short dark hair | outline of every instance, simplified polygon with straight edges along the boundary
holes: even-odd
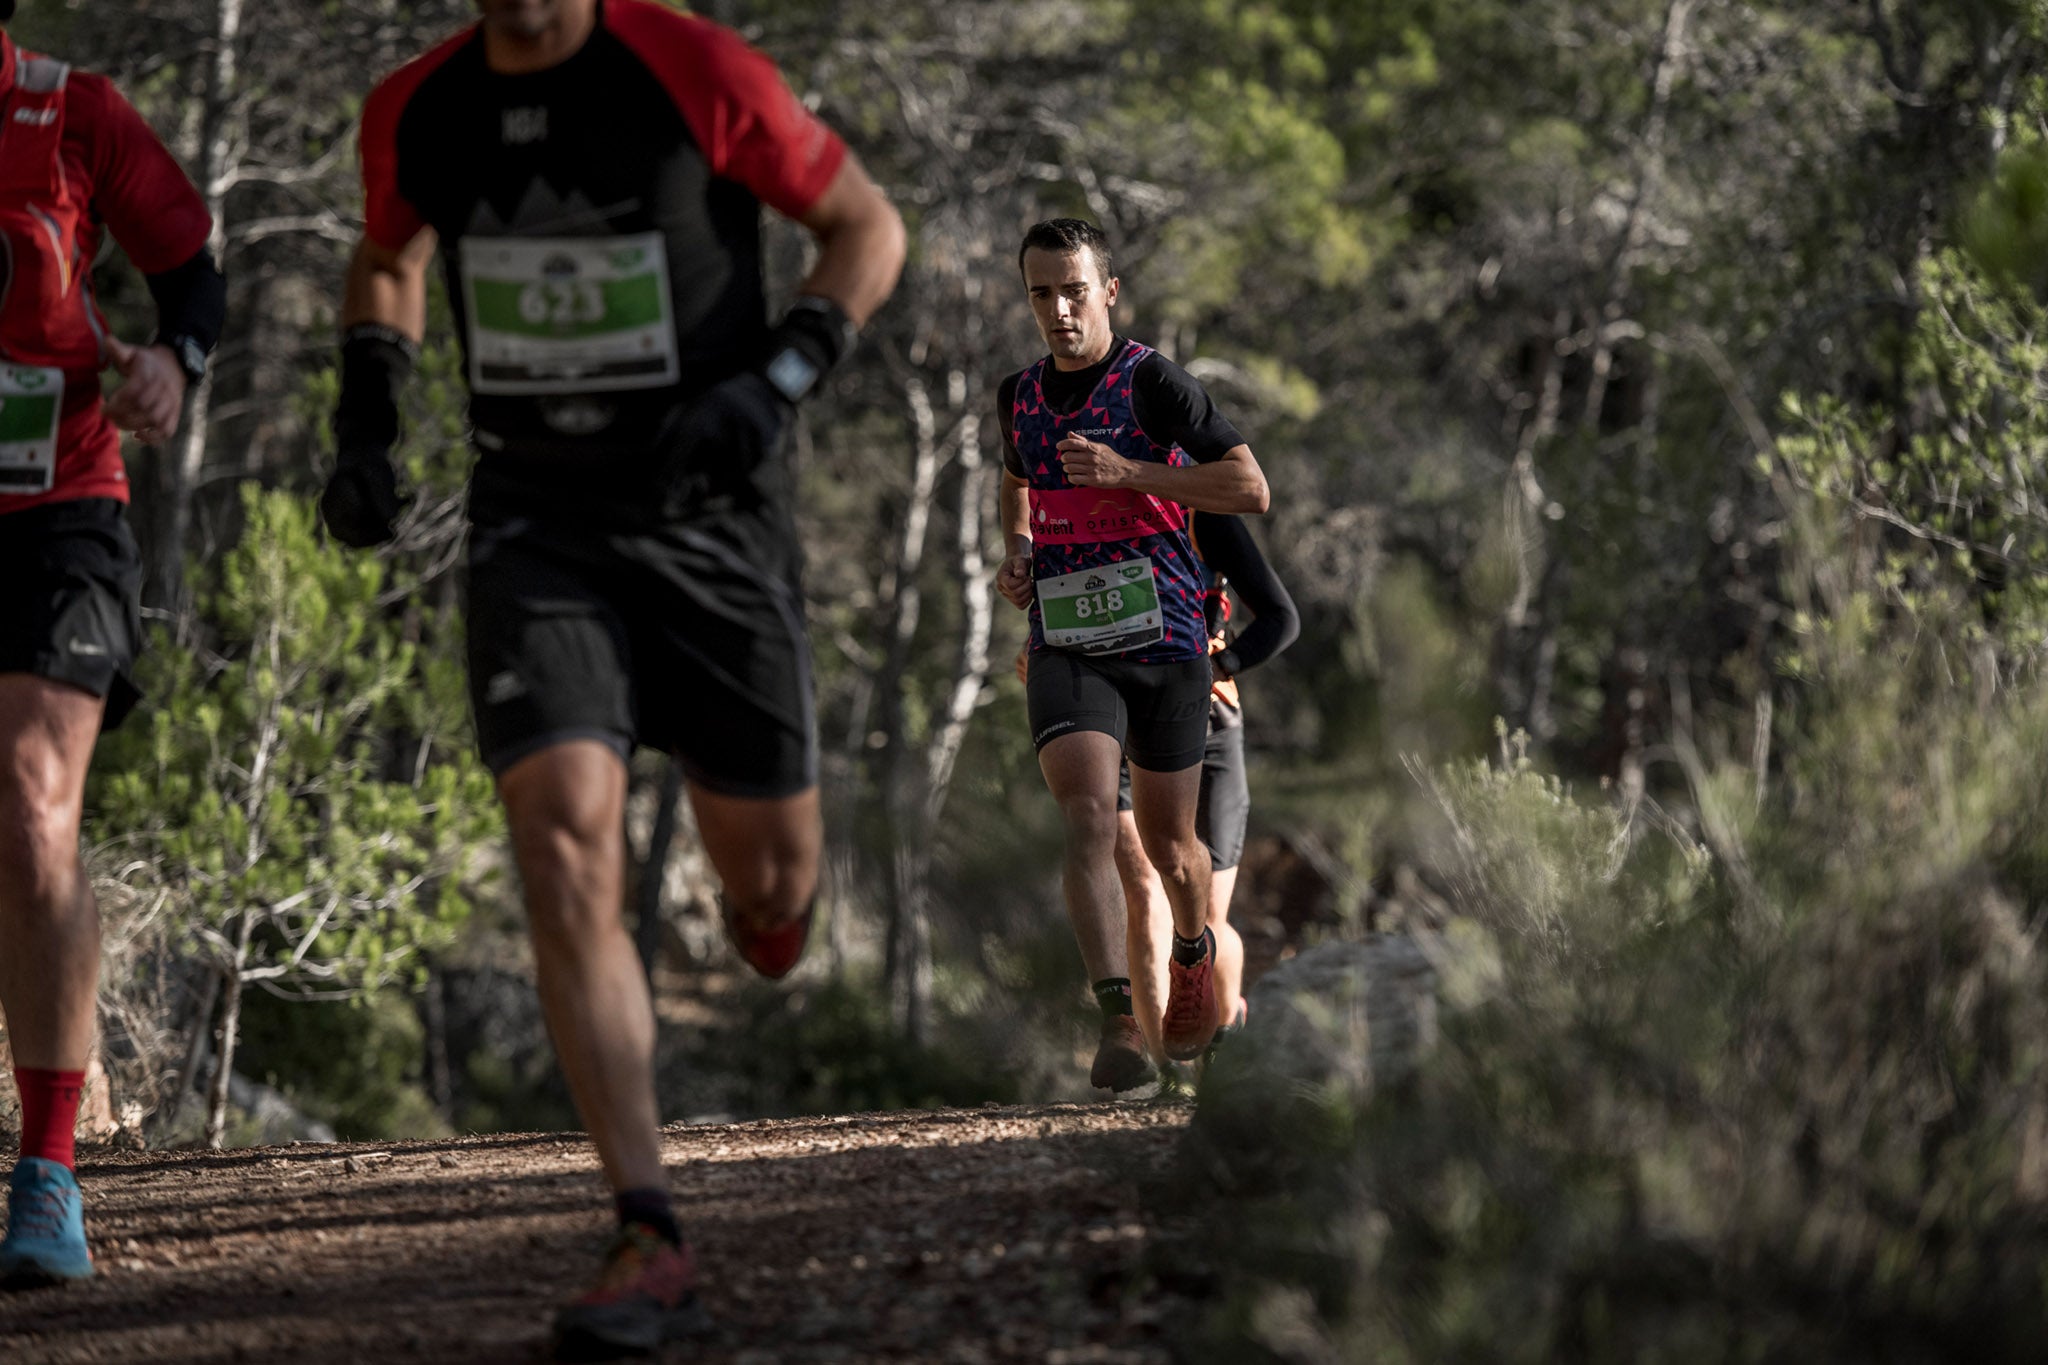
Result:
[[[1085,220],[1073,218],[1057,218],[1036,223],[1025,233],[1018,257],[1020,272],[1023,268],[1024,259],[1029,250],[1036,249],[1058,254],[1073,254],[1085,248],[1091,251],[1105,282],[1112,277],[1111,251],[1105,236],[1099,227]]]

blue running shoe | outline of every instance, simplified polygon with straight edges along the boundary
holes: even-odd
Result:
[[[37,1288],[90,1278],[95,1272],[83,1229],[81,1193],[71,1170],[47,1159],[23,1156],[16,1163],[10,1183],[7,1233],[0,1245],[0,1290]]]

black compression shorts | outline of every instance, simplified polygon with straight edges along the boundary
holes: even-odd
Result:
[[[1207,657],[1175,662],[1129,663],[1112,658],[1094,658],[1062,650],[1042,649],[1030,654],[1027,687],[1028,712],[1035,745],[1039,748],[1066,733],[1088,730],[1115,737],[1131,763],[1155,772],[1177,772],[1201,763],[1208,726],[1208,703],[1214,674]]]
[[[626,756],[637,743],[673,752],[692,782],[727,795],[780,799],[816,785],[818,766],[811,670],[793,528],[769,509],[692,524],[632,532],[539,523],[527,516],[479,524],[472,533],[467,573],[470,691],[483,758],[496,773],[552,744],[579,738],[597,739]]]
[[[1218,728],[1211,726],[1204,751],[1196,820],[1196,834],[1210,854],[1212,870],[1221,871],[1237,866],[1242,856],[1248,822],[1249,798],[1242,727]],[[1124,812],[1132,810],[1129,770],[1126,764],[1120,776],[1117,810]]]
[[[6,605],[0,609],[0,673],[28,673],[76,686],[107,701],[102,727],[116,727],[141,697],[128,675],[142,644],[139,601],[143,570],[140,552],[117,499],[91,498],[45,504],[0,516],[0,583]]]

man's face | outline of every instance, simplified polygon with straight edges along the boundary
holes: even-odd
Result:
[[[1105,277],[1091,249],[1084,247],[1068,254],[1031,247],[1024,255],[1023,274],[1035,321],[1054,358],[1084,365],[1094,363],[1108,353],[1112,337],[1109,313],[1118,296],[1119,281]]]
[[[528,39],[540,37],[564,17],[564,11],[577,8],[577,0],[475,0],[484,24],[488,27],[511,36]]]

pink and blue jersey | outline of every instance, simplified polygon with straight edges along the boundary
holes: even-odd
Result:
[[[1185,466],[1194,462],[1180,446],[1159,446],[1138,424],[1133,397],[1133,374],[1153,350],[1130,342],[1083,404],[1070,413],[1057,413],[1046,399],[1044,383],[1049,357],[1019,375],[1011,412],[1011,436],[1030,494],[1034,578],[1041,580],[1146,557],[1152,560],[1163,628],[1157,639],[1114,657],[1133,664],[1177,662],[1204,657],[1209,650],[1204,609],[1206,569],[1195,551],[1188,527],[1189,510],[1173,501],[1130,490],[1076,487],[1067,480],[1056,447],[1065,436],[1078,435],[1107,446],[1128,460]],[[1041,608],[1035,599],[1030,610],[1032,651],[1047,650]]]

